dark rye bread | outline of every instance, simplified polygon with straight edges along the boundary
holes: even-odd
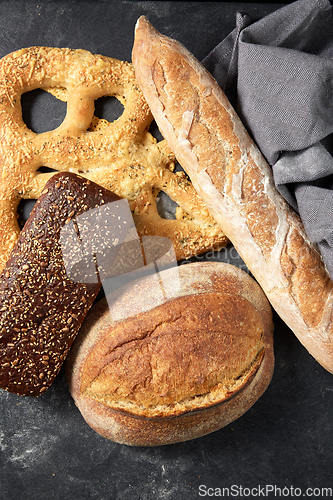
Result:
[[[101,283],[96,274],[88,279],[89,283],[73,281],[67,276],[63,256],[64,249],[60,243],[61,229],[74,223],[77,216],[97,207],[119,200],[118,196],[90,181],[72,173],[61,173],[55,175],[49,180],[31,213],[0,277],[0,387],[8,391],[23,395],[37,396],[47,390],[58,373],[70,347],[85,317],[100,289]],[[103,233],[103,227],[94,226],[95,232],[89,235],[92,240]],[[76,251],[72,240],[67,251]],[[109,233],[107,239],[111,242]]]
[[[253,405],[266,389],[271,379],[274,367],[272,310],[260,287],[250,276],[235,266],[217,262],[198,262],[168,269],[137,281],[100,301],[91,309],[66,361],[66,374],[72,396],[86,422],[103,437],[123,444],[141,446],[158,446],[193,439],[223,427],[242,415]]]

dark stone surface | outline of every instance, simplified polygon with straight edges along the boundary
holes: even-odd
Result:
[[[308,488],[332,487],[332,451],[333,376],[324,370],[307,352],[279,318],[275,317],[275,343],[276,367],[272,383],[257,403],[241,418],[220,431],[193,441],[153,449],[133,448],[112,443],[100,437],[84,422],[69,393],[63,370],[47,393],[37,399],[20,397],[0,390],[0,498],[18,500],[186,500],[219,495],[219,489],[229,488],[229,497],[238,498],[272,497],[294,492],[292,488],[302,488],[302,496]],[[277,8],[277,4],[207,2],[103,1],[2,1],[1,6],[0,57],[24,46],[39,45],[79,48],[130,61],[135,21],[144,13],[158,30],[181,41],[201,60],[234,26],[236,10],[245,10],[256,19]],[[242,263],[233,248],[207,254],[204,259],[224,260],[242,267]],[[199,489],[200,484],[213,490]],[[51,119],[47,111],[45,121]],[[317,498],[326,498],[320,493]]]

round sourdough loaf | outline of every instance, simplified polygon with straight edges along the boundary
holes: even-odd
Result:
[[[136,281],[97,303],[90,312],[71,350],[67,361],[66,374],[72,396],[86,422],[99,434],[118,443],[141,446],[152,446],[168,444],[196,438],[221,428],[245,413],[262,394],[270,382],[274,367],[272,310],[260,287],[247,273],[232,265],[216,262],[198,262],[172,268]]]

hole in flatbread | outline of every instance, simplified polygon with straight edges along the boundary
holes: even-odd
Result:
[[[176,202],[171,199],[168,194],[161,190],[156,197],[156,205],[158,213],[162,218],[167,219],[176,219],[176,211],[179,206]],[[184,170],[178,162],[175,167],[174,172],[184,172]]]
[[[61,101],[48,92],[41,89],[36,89],[22,94],[21,98],[22,116],[25,123],[34,133],[41,133],[56,129],[63,121],[66,115],[66,110],[67,106],[66,103]]]
[[[162,141],[164,139],[155,121],[156,120],[153,120],[150,125],[149,130],[152,136],[156,138],[158,142]]]
[[[175,212],[176,214],[176,209],[178,208],[178,204],[171,199],[165,192],[161,191],[160,191],[156,199],[156,203],[158,214],[164,219],[176,219]]]
[[[37,171],[41,173],[51,173],[56,172],[58,171],[49,167],[43,166],[41,166]]]
[[[21,230],[22,230],[25,223],[29,217],[30,214],[36,202],[35,198],[30,200],[21,200],[18,206],[17,212],[18,214],[18,224]]]
[[[100,98],[95,101],[95,115],[97,118],[107,120],[108,122],[112,122],[118,119],[122,114],[124,110],[124,107],[120,101],[115,97],[110,96],[106,96]]]

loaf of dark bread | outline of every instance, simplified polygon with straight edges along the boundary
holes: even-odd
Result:
[[[43,193],[36,203],[11,254],[10,258],[0,277],[0,387],[16,394],[36,396],[46,391],[56,376],[79,329],[101,286],[101,281],[95,267],[94,257],[78,255],[82,246],[75,231],[75,222],[80,214],[89,214],[91,210],[119,200],[113,193],[73,173],[61,173],[53,176],[46,185]],[[112,240],[112,235],[105,231],[110,227],[103,227],[103,217],[99,217],[100,224],[96,225],[96,216],[89,226],[89,241],[98,240],[98,245],[106,247]],[[60,240],[63,234],[67,234],[67,238]]]
[[[128,445],[147,446],[163,445],[192,439],[219,429],[239,417],[250,408],[266,389],[271,379],[274,367],[272,310],[260,287],[250,276],[237,267],[217,262],[201,262],[175,267],[139,280],[97,303],[90,311],[75,341],[66,361],[66,374],[72,396],[87,423],[99,434],[114,441]]]

